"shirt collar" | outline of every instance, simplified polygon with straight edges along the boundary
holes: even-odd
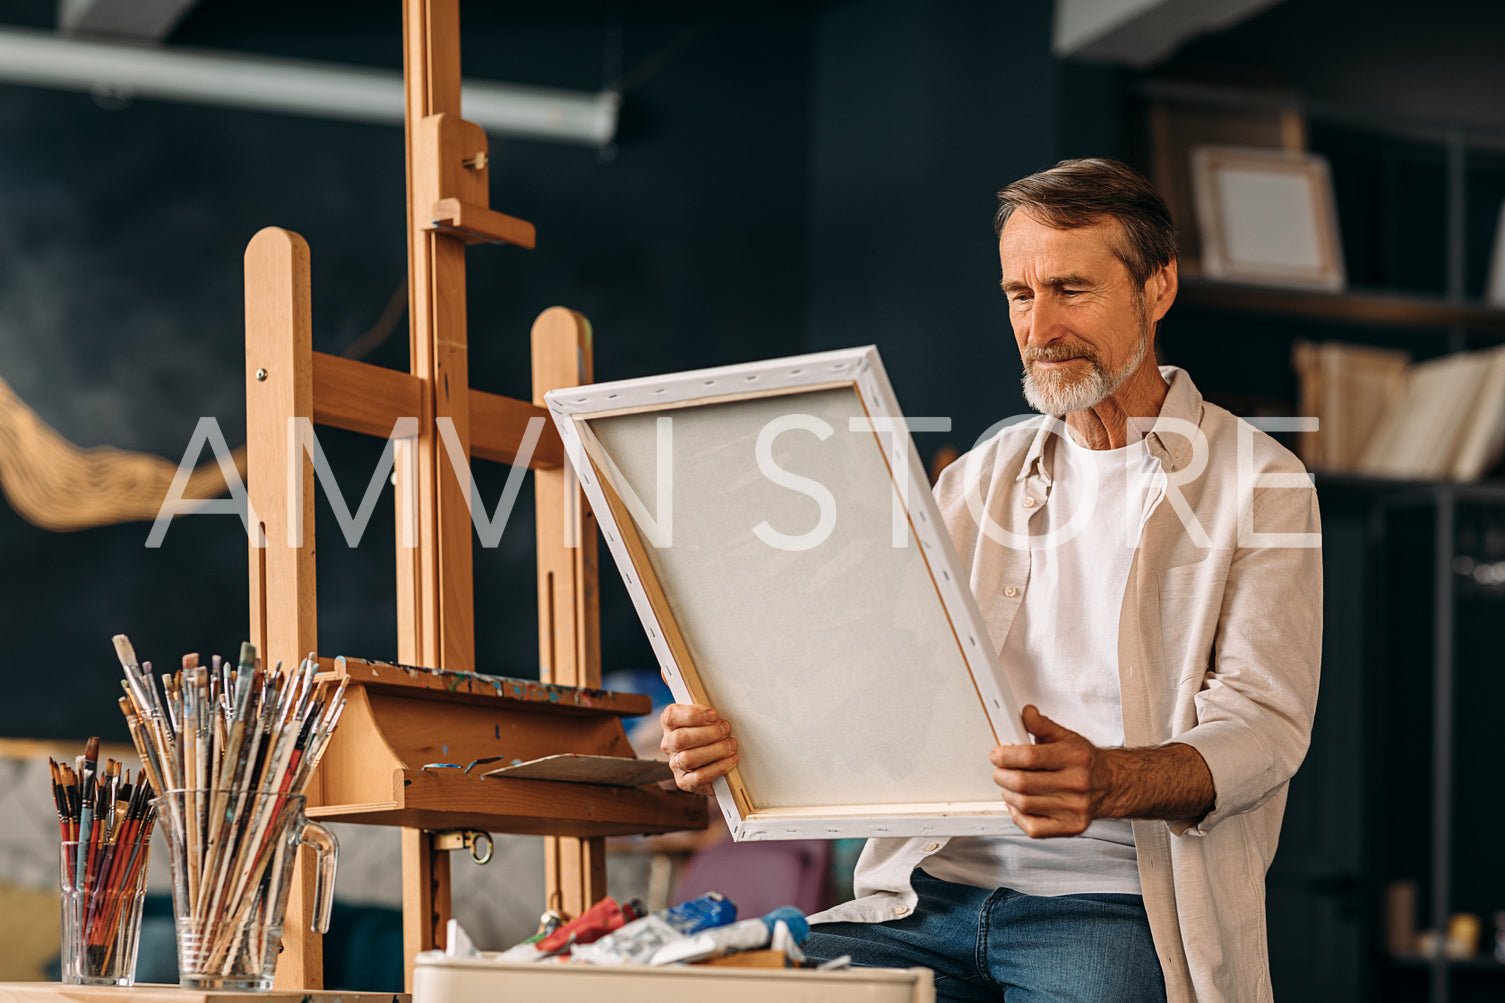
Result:
[[[1187,445],[1184,433],[1172,427],[1172,423],[1183,422],[1196,426],[1200,424],[1203,408],[1203,399],[1187,372],[1173,366],[1163,366],[1158,368],[1168,384],[1167,394],[1161,409],[1145,438],[1148,451],[1161,462],[1163,470],[1168,473],[1176,472],[1190,462],[1193,452]],[[1046,416],[1025,457],[1016,479],[1022,481],[1038,477],[1047,487],[1051,480],[1045,457],[1047,447],[1054,434],[1067,434],[1062,419],[1055,416]]]

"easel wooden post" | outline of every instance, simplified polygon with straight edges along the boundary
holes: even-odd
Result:
[[[272,476],[248,476],[251,517],[256,521],[250,553],[251,639],[266,664],[293,665],[316,646],[317,630],[315,567],[311,535],[314,522],[313,470],[300,456],[290,456],[287,428],[289,418],[313,419],[313,388],[309,246],[299,235],[269,228],[256,234],[246,252],[247,432],[247,470]],[[322,938],[308,931],[305,921],[296,935],[289,934],[277,973],[278,981],[296,979],[322,989]],[[301,849],[288,907],[289,917],[310,916],[316,869]],[[317,774],[310,781],[309,797],[316,800],[319,781]]]
[[[399,662],[467,671],[474,669],[471,549],[466,491],[457,478],[441,477],[442,447],[436,436],[435,418],[448,418],[467,458],[470,453],[464,244],[426,228],[424,216],[441,195],[438,175],[446,152],[453,171],[459,167],[458,151],[424,148],[434,116],[461,115],[458,1],[403,0],[406,152],[410,367],[424,387],[424,412],[411,468],[397,473],[397,493],[413,503],[418,546],[397,564],[399,621],[409,628],[399,633]],[[411,991],[411,959],[420,951],[444,946],[444,919],[449,915],[451,897],[449,854],[436,848],[430,831],[405,827],[401,835],[406,980]],[[445,583],[464,583],[465,596],[445,592]],[[416,491],[404,481],[415,475]],[[473,172],[485,176],[484,165]]]
[[[597,590],[597,528],[568,464],[535,473],[541,676],[557,684],[594,688],[601,684]],[[552,308],[537,318],[532,333],[534,405],[544,406],[543,394],[556,387],[581,385],[593,381],[591,330],[584,317],[563,308]],[[547,902],[564,915],[577,915],[606,893],[604,841],[600,838],[549,837],[545,842]]]
[[[264,658],[292,663],[317,648],[312,469],[288,419],[301,419],[387,438],[398,419],[418,418],[416,435],[396,441],[398,656],[403,665],[323,658],[320,667],[351,679],[347,712],[309,789],[309,813],[322,818],[402,826],[404,942],[410,988],[415,953],[442,945],[450,908],[449,853],[436,848],[433,830],[460,826],[546,835],[547,902],[571,916],[605,895],[604,836],[705,826],[704,799],[656,789],[435,773],[424,769],[440,733],[462,759],[488,756],[504,738],[511,756],[565,753],[630,758],[619,718],[648,710],[646,698],[600,692],[595,524],[564,462],[561,445],[541,406],[544,391],[590,380],[590,329],[582,317],[562,307],[544,311],[533,328],[534,404],[469,390],[467,369],[464,244],[486,241],[532,247],[533,226],[490,210],[486,136],[460,117],[458,0],[404,0],[411,373],[400,373],[311,351],[310,253],[301,236],[271,227],[255,235],[246,253],[248,492],[266,547],[251,543],[251,634]],[[451,429],[463,457],[515,463],[532,423],[542,430],[527,463],[537,473],[541,687],[468,676],[475,668],[468,471],[453,471],[443,435]],[[314,869],[301,853],[276,976],[279,988],[322,989],[322,939],[308,931]]]

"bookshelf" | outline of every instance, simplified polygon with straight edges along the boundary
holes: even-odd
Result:
[[[1267,882],[1272,963],[1277,997],[1292,1001],[1350,998],[1458,1003],[1505,998],[1505,965],[1491,959],[1492,913],[1505,908],[1505,857],[1486,848],[1484,835],[1505,823],[1496,781],[1484,791],[1469,787],[1489,780],[1483,764],[1505,764],[1487,708],[1505,705],[1505,689],[1493,683],[1505,643],[1491,641],[1492,625],[1505,620],[1505,581],[1480,585],[1457,569],[1489,526],[1503,553],[1481,559],[1505,563],[1505,483],[1396,480],[1351,474],[1319,473],[1327,584],[1323,690],[1311,754],[1291,789],[1282,845]],[[1340,341],[1407,352],[1414,362],[1505,343],[1505,309],[1482,301],[1494,226],[1505,191],[1505,130],[1318,104],[1289,93],[1253,97],[1221,89],[1144,80],[1127,84],[1152,137],[1166,104],[1239,115],[1259,111],[1289,126],[1295,113],[1302,148],[1326,155],[1332,164],[1349,286],[1342,292],[1273,288],[1214,280],[1184,261],[1178,302],[1161,329],[1165,361],[1189,369],[1205,393],[1243,413],[1291,414],[1300,394],[1291,354],[1296,341]],[[1400,878],[1419,885],[1417,929],[1445,929],[1454,911],[1479,913],[1483,927],[1481,955],[1469,958],[1390,953],[1384,948],[1383,889]]]
[[[1500,600],[1466,587],[1457,562],[1480,542],[1470,539],[1472,526],[1505,524],[1505,484],[1412,484],[1396,492],[1366,487],[1372,516],[1372,538],[1386,583],[1373,608],[1378,646],[1389,654],[1386,683],[1373,711],[1377,735],[1396,736],[1400,743],[1377,747],[1373,771],[1374,818],[1384,817],[1384,799],[1399,790],[1415,791],[1417,804],[1402,814],[1411,823],[1379,838],[1374,861],[1378,880],[1415,879],[1422,890],[1419,925],[1443,931],[1454,911],[1479,914],[1485,926],[1481,952],[1488,952],[1493,939],[1490,918],[1505,902],[1505,874],[1493,863],[1489,841],[1479,833],[1497,809],[1497,798],[1480,801],[1468,792],[1497,747],[1487,708],[1495,705],[1487,635],[1489,619],[1498,622]],[[1434,1001],[1497,999],[1505,990],[1505,968],[1483,953],[1469,958],[1383,954],[1383,961],[1393,974],[1376,996],[1380,999],[1428,999]],[[1430,666],[1426,674],[1406,671],[1417,664]]]

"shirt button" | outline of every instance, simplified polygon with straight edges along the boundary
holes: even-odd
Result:
[[[910,912],[910,908],[903,906],[893,909],[893,915],[896,917],[902,917],[906,915]]]
[[[1035,499],[1030,496],[1026,496],[1022,502],[1022,506],[1026,508],[1032,508],[1036,503]]]
[[[939,849],[940,844],[933,842],[924,845],[923,850],[928,853],[933,853]]]
[[[1004,590],[1004,596],[1011,598],[1018,596],[1018,589],[1013,586],[1007,586]]]

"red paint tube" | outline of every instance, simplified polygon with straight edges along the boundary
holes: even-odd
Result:
[[[502,953],[501,960],[512,961],[534,961],[560,953],[568,947],[591,943],[624,925],[636,917],[636,911],[629,906],[625,908],[609,896],[600,900],[576,918],[562,925],[547,936],[532,944],[521,944]]]

